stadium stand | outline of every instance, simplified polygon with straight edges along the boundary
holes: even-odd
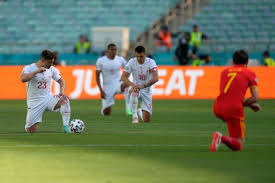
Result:
[[[163,14],[173,5],[180,0],[146,0],[142,1],[136,0],[127,1],[123,0],[85,0],[79,1],[71,0],[67,0],[63,2],[52,0],[43,0],[39,1],[33,0],[10,0],[0,3],[0,21],[2,26],[0,26],[0,39],[0,53],[4,53],[8,54],[15,53],[40,53],[43,48],[50,48],[61,53],[71,53],[75,42],[80,34],[89,35],[90,27],[103,26],[124,26],[130,28],[130,38],[133,42],[138,35],[144,31],[152,22]]]
[[[51,0],[43,0],[39,1],[33,0],[9,0],[0,3],[0,64],[25,64],[27,59],[34,58],[44,49],[48,48],[59,52],[61,57],[68,59],[68,64],[83,64],[87,63],[92,64],[91,60],[97,57],[98,53],[85,56],[85,59],[72,56],[73,47],[80,34],[88,35],[92,27],[119,26],[130,27],[130,39],[133,43],[139,35],[150,27],[155,20],[166,14],[169,8],[182,0],[146,0],[142,1],[136,0],[129,1],[123,0],[83,0],[81,1],[69,0],[62,2]],[[226,65],[231,58],[231,55],[234,50],[241,48],[247,49],[254,59],[257,59],[263,62],[261,54],[264,50],[269,50],[273,58],[275,51],[275,33],[273,30],[275,26],[275,7],[274,0],[210,0],[209,4],[201,9],[193,18],[188,20],[184,25],[179,26],[178,30],[191,31],[193,24],[199,25],[201,31],[210,37],[210,44],[203,44],[200,48],[201,53],[207,53],[211,55],[212,61],[216,65]],[[163,53],[158,50],[153,54],[159,65],[175,65],[178,63],[173,60],[174,52],[178,38],[173,38],[173,45],[170,53]]]
[[[255,0],[211,0],[209,4],[200,11],[196,16],[189,20],[188,20],[186,24],[179,27],[179,30],[191,31],[194,24],[199,25],[201,32],[205,33],[211,38],[210,44],[203,44],[199,50],[203,53],[207,53],[211,54],[212,58],[216,65],[225,65],[228,59],[230,59],[227,55],[232,53],[234,50],[243,48],[252,53],[253,58],[260,59],[262,62],[261,54],[264,50],[268,50],[271,52],[275,52],[275,35],[274,31],[275,23],[275,7],[274,0],[265,0],[261,1]],[[154,54],[159,58],[166,58],[170,56],[170,64],[176,64],[172,59],[174,53],[160,53],[158,52]],[[173,39],[173,42],[176,43],[177,39]],[[168,62],[167,59],[163,62]]]

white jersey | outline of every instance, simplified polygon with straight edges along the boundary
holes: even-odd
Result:
[[[61,78],[61,76],[59,72],[55,67],[51,66],[50,68],[45,71],[41,73],[37,73],[31,80],[26,83],[27,91],[27,102],[35,102],[48,97],[52,94],[50,94],[51,85],[51,81],[53,78],[56,82],[57,81]],[[27,74],[27,73],[31,73],[39,69],[36,65],[37,64],[33,63],[24,67],[22,73]]]
[[[116,57],[112,60],[107,57],[108,56],[99,57],[96,63],[96,70],[102,72],[103,82],[103,86],[111,86],[111,85],[119,83],[120,79],[120,71],[121,67],[125,67],[127,63],[125,59],[123,57],[119,56],[114,56]]]
[[[125,71],[129,73],[132,73],[133,77],[133,83],[137,84],[138,85],[143,85],[149,82],[152,78],[152,72],[154,72],[157,68],[156,62],[152,59],[147,57],[145,57],[145,61],[143,64],[139,64],[136,58],[137,57],[130,59],[124,70]],[[151,87],[150,87],[142,89],[142,90],[146,90],[149,92],[151,92]]]

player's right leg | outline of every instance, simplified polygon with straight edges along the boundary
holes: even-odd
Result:
[[[130,87],[129,90],[130,88],[130,105],[132,113],[132,123],[138,123],[138,116],[137,112],[138,104],[138,99],[139,91],[134,89]]]
[[[25,130],[28,133],[33,133],[37,132],[38,127],[38,123],[42,122],[42,118],[44,111],[45,113],[46,107],[45,101],[41,101],[43,102],[30,104],[29,103],[28,107],[26,119]]]
[[[111,115],[111,109],[112,105],[114,105],[115,104],[114,99],[115,91],[111,91],[111,93],[109,90],[109,93],[106,89],[105,93],[106,93],[105,99],[102,99],[102,104],[101,113],[103,116],[110,115]]]
[[[234,118],[236,119],[227,120],[227,124],[229,136],[222,135],[220,132],[215,132],[213,133],[212,142],[210,147],[210,151],[213,152],[217,151],[218,148],[221,142],[222,143],[224,144],[232,150],[235,151],[240,151],[243,149],[245,133],[244,118]]]
[[[243,149],[245,134],[245,129],[244,118],[242,117],[240,118],[235,118],[231,119],[226,122],[227,124],[229,136],[222,136],[221,141],[232,150],[235,151],[240,151]]]
[[[132,114],[132,113],[130,105],[130,96],[129,87],[125,88],[124,91],[125,102],[126,110],[126,114],[127,116],[131,116]]]
[[[102,111],[103,116],[104,115],[105,116],[106,115],[110,115],[111,113],[111,107],[108,107],[106,108]]]
[[[129,86],[125,83],[121,81],[120,84],[118,91],[115,93],[119,93],[123,92],[124,94],[125,101],[126,113],[127,116],[131,116],[132,114],[130,104],[130,97]]]
[[[60,113],[62,117],[63,125],[63,132],[67,133],[71,133],[71,131],[69,127],[70,117],[71,112],[69,99],[67,97],[53,96],[49,99],[49,101],[47,106],[47,110],[55,112],[58,112],[60,109]]]
[[[141,107],[138,111],[140,113],[138,113],[143,122],[150,122],[151,117],[152,113],[152,95],[151,93],[147,93],[143,91],[140,91]]]

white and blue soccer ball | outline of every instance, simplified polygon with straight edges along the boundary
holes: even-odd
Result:
[[[79,119],[74,119],[72,120],[71,120],[69,125],[70,127],[70,129],[72,133],[82,133],[84,130],[85,126],[83,121]]]

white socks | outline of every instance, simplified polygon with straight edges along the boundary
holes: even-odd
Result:
[[[132,117],[134,118],[138,118],[137,114],[138,100],[138,93],[135,92],[131,92],[130,97],[130,105],[132,113]]]
[[[124,89],[124,93],[126,108],[126,110],[131,110],[130,101],[130,95],[128,91],[129,88],[128,87]]]
[[[60,110],[60,114],[61,112],[63,122],[63,126],[68,125],[69,125],[70,117],[70,113],[71,113],[69,100],[67,99],[64,104],[61,105]]]

